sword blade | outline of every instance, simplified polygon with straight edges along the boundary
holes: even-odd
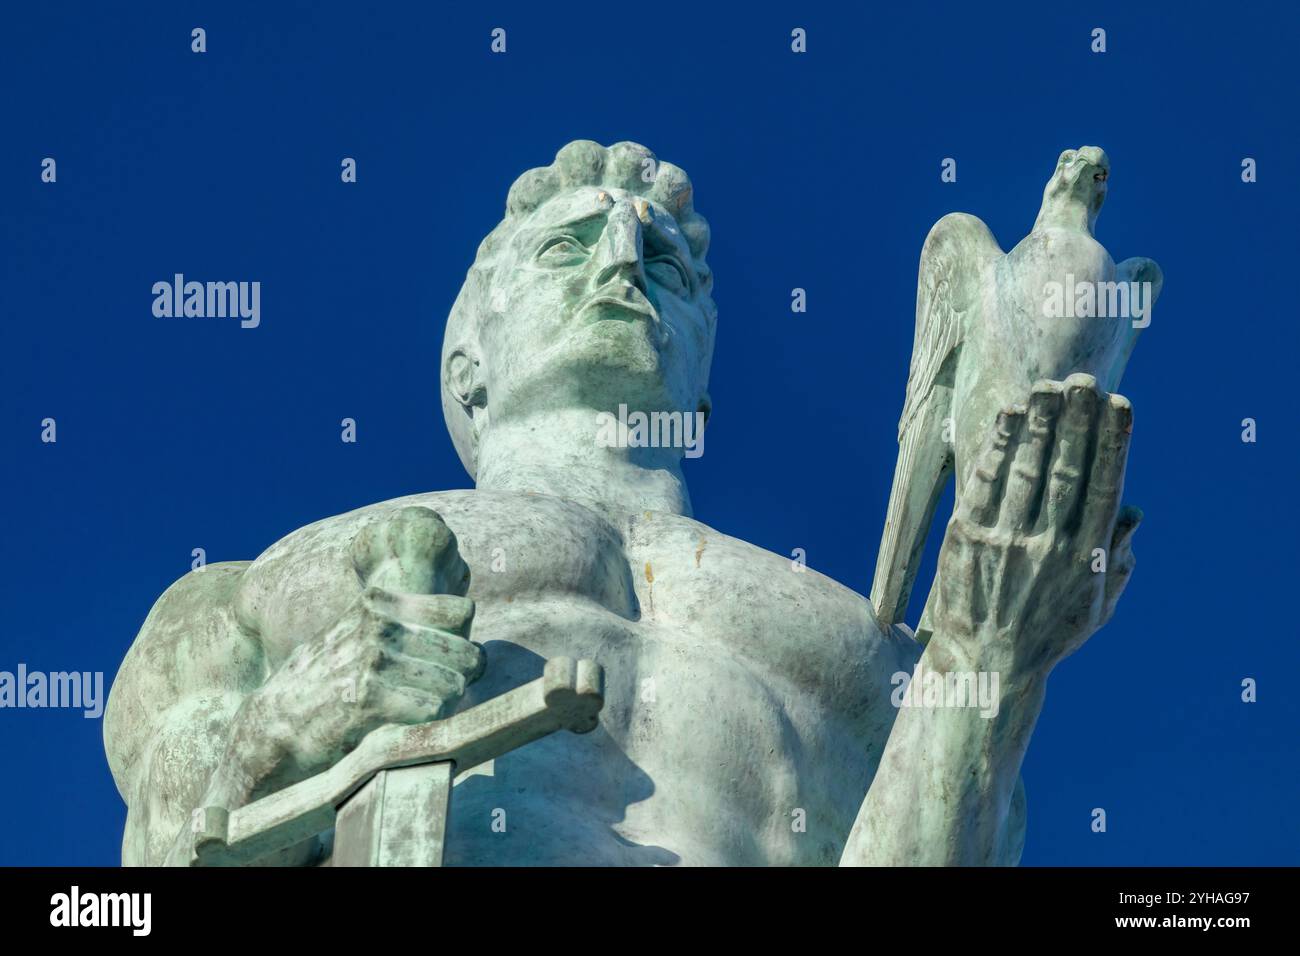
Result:
[[[453,766],[449,760],[380,771],[338,810],[332,866],[441,867]]]

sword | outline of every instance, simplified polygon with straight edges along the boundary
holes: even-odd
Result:
[[[416,725],[385,725],[374,730],[351,752],[327,771],[236,809],[208,806],[198,818],[190,860],[193,866],[246,866],[333,828],[335,832],[333,866],[441,866],[453,776],[563,728],[579,734],[595,729],[603,702],[604,670],[593,661],[558,657],[547,660],[542,677],[449,718]]]

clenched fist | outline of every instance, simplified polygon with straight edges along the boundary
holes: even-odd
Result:
[[[367,733],[385,723],[413,724],[443,717],[484,669],[483,651],[468,639],[475,604],[465,596],[470,572],[458,553],[455,537],[435,511],[412,505],[365,528],[353,539],[352,560],[364,590],[340,617],[314,639],[299,645],[267,682],[247,699],[238,717],[234,751],[256,756],[244,772],[257,780],[257,791],[270,792],[325,770],[358,744]]]

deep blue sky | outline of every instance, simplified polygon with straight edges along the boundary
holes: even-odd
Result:
[[[373,501],[468,483],[444,432],[437,397],[437,363],[445,317],[481,237],[499,220],[509,183],[574,138],[639,141],[688,171],[712,233],[720,332],[710,388],[716,404],[703,458],[686,466],[699,519],[783,555],[804,547],[811,566],[866,593],[884,516],[910,349],[918,252],[931,223],[953,209],[980,215],[1008,249],[1031,228],[1044,184],[1061,149],[1096,143],[1110,152],[1114,177],[1097,233],[1117,259],[1143,253],[1162,263],[1166,289],[1123,382],[1137,415],[1126,497],[1147,512],[1135,544],[1140,566],[1115,621],[1056,671],[1024,771],[1030,803],[1026,864],[1293,864],[1300,861],[1295,559],[1296,404],[1295,224],[1300,205],[1293,12],[1265,3],[1232,13],[1201,4],[886,5],[877,10],[810,10],[808,4],[595,4],[51,3],[10,5],[0,21],[0,433],[5,501],[0,669],[115,670],[152,603],[204,546],[210,561],[251,558],[296,526]],[[0,710],[0,863],[116,863],[124,813],[103,758],[100,723],[66,711]],[[173,275],[262,281],[262,327],[152,317],[150,286]],[[341,157],[359,159],[358,184],[339,183]],[[361,423],[356,446],[338,441],[344,415]],[[489,54],[489,31],[507,28],[508,54]],[[1242,677],[1259,680],[1259,703],[1239,702]],[[190,53],[191,27],[207,28],[209,53]],[[792,27],[808,29],[809,53],[789,52]],[[1092,27],[1108,29],[1108,53],[1089,52]],[[808,289],[808,313],[789,312],[792,287]],[[38,181],[44,156],[58,159],[58,183]],[[940,183],[940,160],[958,159],[958,183]],[[1243,156],[1258,159],[1259,182],[1240,182]],[[57,445],[39,442],[44,417],[58,419]],[[1243,417],[1258,419],[1259,443],[1241,443]],[[1108,833],[1090,832],[1091,808],[1107,809]]]

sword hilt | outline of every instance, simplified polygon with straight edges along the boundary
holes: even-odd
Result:
[[[447,762],[451,774],[460,773],[563,728],[579,735],[595,729],[604,701],[604,670],[594,661],[558,657],[547,660],[542,677],[444,720],[414,725],[385,724],[368,734],[355,749],[326,771],[233,810],[221,807],[204,807],[193,837],[192,865],[246,865],[330,829],[344,804],[381,772],[420,765]]]

